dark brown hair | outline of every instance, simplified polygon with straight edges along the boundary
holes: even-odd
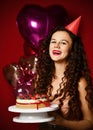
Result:
[[[88,63],[86,58],[86,54],[84,50],[84,46],[83,46],[81,38],[73,34],[69,31],[62,27],[57,27],[50,33],[42,43],[40,47],[40,50],[38,56],[38,61],[37,68],[38,78],[36,90],[37,93],[46,93],[47,95],[48,89],[49,86],[50,90],[52,89],[51,83],[54,75],[54,63],[51,59],[49,55],[49,46],[52,34],[57,31],[64,31],[68,32],[69,36],[71,37],[73,42],[71,52],[69,53],[68,60],[68,64],[64,73],[64,77],[63,79],[62,77],[62,81],[60,84],[60,92],[59,94],[57,93],[54,98],[58,97],[59,96],[64,92],[64,95],[62,99],[60,101],[62,106],[62,103],[65,98],[68,92],[71,98],[71,99],[69,102],[69,106],[70,110],[67,115],[66,118],[68,119],[75,120],[79,120],[83,118],[82,112],[81,109],[81,103],[79,98],[78,83],[81,77],[84,77],[87,82],[86,90],[87,94],[86,97],[85,97],[89,104],[89,107],[93,107],[93,88],[92,79],[90,73],[89,66],[88,68]],[[64,87],[62,90],[61,85],[64,85]],[[66,79],[66,82],[64,82],[64,78]],[[50,95],[51,97],[51,94]]]

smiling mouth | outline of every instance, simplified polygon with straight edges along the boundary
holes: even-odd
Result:
[[[55,55],[60,55],[61,53],[61,51],[55,50],[54,49],[52,53]]]

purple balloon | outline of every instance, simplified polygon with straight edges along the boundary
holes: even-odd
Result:
[[[68,24],[69,19],[68,21],[68,15],[66,11],[63,6],[57,5],[48,6],[47,8],[44,8],[38,5],[34,5],[30,4],[29,5],[25,5],[19,12],[17,16],[17,23],[19,30],[20,34],[21,34],[25,41],[25,43],[29,44],[32,50],[34,50],[37,54],[38,52],[39,47],[41,43],[41,42],[52,29],[57,26],[63,26],[67,24]]]
[[[46,10],[42,7],[38,5],[27,5],[23,7],[20,11],[17,17],[17,24],[20,32],[22,36],[26,41],[27,42],[32,45],[31,46],[36,52],[38,48],[40,43],[38,42],[41,40],[46,36],[48,30],[47,27],[47,23],[48,25],[47,20],[48,22],[47,14]]]

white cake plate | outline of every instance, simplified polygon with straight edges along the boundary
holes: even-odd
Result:
[[[54,111],[58,109],[58,105],[54,104],[53,104],[48,107],[36,109],[24,109],[18,108],[14,105],[9,107],[8,109],[11,113],[12,112],[20,113],[19,116],[13,118],[13,121],[19,123],[35,123],[48,122],[54,120],[54,117],[49,117],[47,112],[49,112]]]

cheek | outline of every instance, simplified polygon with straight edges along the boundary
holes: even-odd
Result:
[[[51,49],[53,45],[51,43],[49,46],[49,51]]]
[[[53,45],[49,45],[49,55],[51,52],[53,47],[51,46]]]
[[[64,50],[63,48],[63,52],[62,50],[64,56],[67,57],[69,55],[70,49],[66,48]]]
[[[70,48],[66,47],[67,48],[63,48],[63,52],[69,54],[70,50]]]

